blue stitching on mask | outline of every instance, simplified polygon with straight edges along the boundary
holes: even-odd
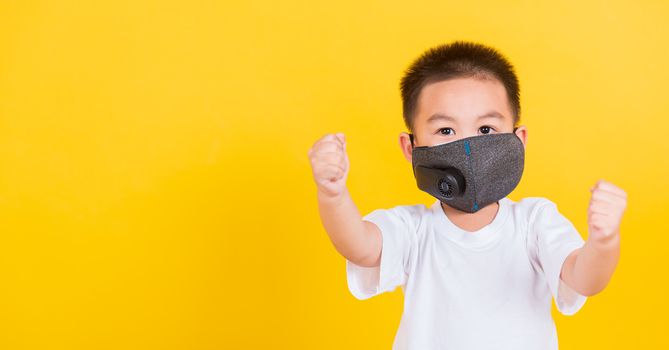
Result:
[[[469,166],[472,176],[474,175],[473,172],[471,157],[471,152],[470,148],[469,141],[464,141],[465,152],[467,156]],[[478,210],[478,205],[476,201],[476,189],[474,181],[471,181],[472,186],[474,194],[474,201],[473,210],[476,211]]]

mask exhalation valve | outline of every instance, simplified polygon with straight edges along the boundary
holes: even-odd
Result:
[[[461,196],[465,190],[465,181],[464,177],[459,170],[451,167],[443,169],[427,168],[429,167],[418,166],[416,169],[416,177],[423,181],[418,181],[420,188],[436,196],[435,190],[444,199],[448,200],[452,198]]]
[[[452,198],[461,195],[464,191],[464,177],[460,176],[458,171],[453,168],[445,169],[442,176],[439,180],[438,187],[439,190],[445,198]]]

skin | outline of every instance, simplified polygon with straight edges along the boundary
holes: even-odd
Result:
[[[458,78],[427,84],[420,93],[413,123],[414,146],[432,146],[482,134],[514,132],[514,122],[504,86],[496,79],[474,78]],[[382,247],[381,231],[375,224],[363,220],[345,184],[350,165],[346,151],[346,142],[343,132],[325,135],[314,143],[308,153],[317,190],[320,218],[337,252],[358,266],[373,267],[379,266]],[[607,181],[599,180],[591,189],[591,197],[588,213],[589,236],[584,246],[574,251],[566,258],[561,271],[561,279],[571,288],[583,295],[591,296],[603,290],[611,278],[619,259],[620,245],[620,224],[626,205],[626,192]],[[474,232],[491,223],[498,212],[499,202],[494,202],[474,213],[467,213],[441,203],[444,213],[454,224],[467,231]],[[402,131],[399,136],[399,145],[406,160],[410,163],[412,146],[408,134]],[[526,148],[527,142],[527,128],[519,124],[515,132]],[[441,114],[448,117],[433,117]]]

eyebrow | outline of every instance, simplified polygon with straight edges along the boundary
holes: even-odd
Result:
[[[456,118],[455,118],[451,116],[439,113],[436,113],[434,114],[428,118],[427,123],[430,123],[435,122],[440,120],[456,122]],[[499,113],[495,111],[491,111],[478,117],[477,120],[489,118],[501,119],[505,118]]]

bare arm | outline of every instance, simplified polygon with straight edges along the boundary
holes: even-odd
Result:
[[[566,258],[561,271],[561,278],[569,286],[581,295],[590,296],[601,292],[609,282],[619,261],[620,251],[620,222],[626,206],[627,196],[623,190],[605,181],[599,181],[592,189],[592,197],[588,211],[589,236],[584,246],[574,251]]]
[[[582,248],[577,249],[570,254],[565,261],[562,268],[561,275],[562,280],[573,289],[582,295],[589,296],[599,293],[605,288],[611,278],[619,260],[620,251],[619,236],[617,235],[610,242],[604,243],[588,240]]]
[[[381,249],[382,248],[381,233],[378,227],[374,224],[370,222],[362,220],[361,216],[348,191],[346,189],[340,197],[331,198],[319,191],[318,194],[319,210],[322,223],[332,242],[338,252],[347,259],[357,265],[367,267],[379,266]]]
[[[336,250],[347,259],[357,265],[367,267],[379,266],[382,243],[381,231],[375,224],[363,220],[349,193],[345,183],[349,168],[349,161],[347,156],[345,139],[342,133],[325,135],[314,144],[308,153],[312,168],[314,179],[317,186],[317,194],[320,217],[323,225]]]

